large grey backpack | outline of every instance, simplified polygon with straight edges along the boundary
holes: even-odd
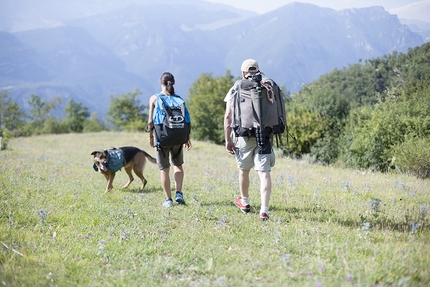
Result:
[[[236,82],[234,88],[233,122],[232,126],[236,136],[255,136],[255,129],[267,130],[268,127],[270,132],[275,135],[284,133],[286,126],[286,118],[285,103],[282,92],[277,84],[269,78],[259,79],[244,79]]]

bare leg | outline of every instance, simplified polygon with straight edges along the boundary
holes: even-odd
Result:
[[[271,188],[272,183],[271,180],[271,176],[270,172],[266,171],[258,171],[259,176],[260,180],[260,184],[261,202],[261,206],[264,207],[268,207],[269,201],[270,200]]]
[[[243,197],[248,197],[249,195],[249,189],[250,181],[249,176],[250,170],[239,170],[239,186],[242,198]]]
[[[182,192],[183,181],[184,177],[184,173],[182,165],[180,166],[174,166],[174,176],[176,191],[180,191]]]
[[[165,194],[165,198],[167,199],[171,199],[171,193],[170,178],[169,174],[170,170],[170,168],[166,168],[162,170],[160,170],[161,185]]]

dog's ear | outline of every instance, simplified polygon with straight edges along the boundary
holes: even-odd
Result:
[[[96,155],[98,152],[99,151],[94,151],[90,154],[92,155]]]

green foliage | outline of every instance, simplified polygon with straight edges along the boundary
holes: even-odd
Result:
[[[1,144],[0,145],[0,150],[3,150],[7,148],[8,146],[9,140],[14,137],[13,136],[12,132],[6,129],[0,129],[0,140]]]
[[[39,96],[35,95],[31,95],[31,98],[28,103],[30,106],[30,116],[29,116],[32,122],[35,126],[41,126],[47,118],[51,116],[51,112],[61,104],[61,99],[57,97],[52,100],[48,102],[44,102]]]
[[[108,121],[114,128],[118,130],[131,131],[144,131],[147,123],[147,118],[148,116],[145,112],[148,106],[141,105],[139,99],[136,97],[141,94],[137,88],[136,90],[131,93],[122,94],[118,97],[110,96],[111,102],[107,115],[109,116]]]
[[[385,171],[394,168],[393,161],[396,155],[392,147],[400,145],[408,138],[422,139],[426,137],[430,130],[428,122],[429,106],[430,59],[430,42],[405,54],[395,52],[390,55],[356,64],[342,70],[336,70],[307,85],[298,93],[293,96],[287,107],[289,111],[288,122],[291,130],[298,135],[298,143],[303,135],[308,146],[301,144],[295,151],[295,155],[308,153],[322,163],[339,163],[354,167]],[[297,114],[298,106],[303,106],[300,111],[305,111],[324,121],[324,126],[313,123],[306,125],[295,122],[304,120]]]
[[[70,133],[71,131],[70,127],[69,126],[65,121],[58,118],[52,117],[48,117],[44,122],[43,126],[38,129],[38,133],[41,134],[59,134]]]
[[[108,130],[104,123],[99,119],[97,112],[93,112],[90,114],[90,118],[86,121],[85,120],[83,132],[99,132],[103,131]]]
[[[11,138],[20,134],[20,129],[24,126],[25,122],[25,114],[16,102],[12,101],[7,91],[0,91],[0,137],[1,139],[0,150],[6,149]]]
[[[349,166],[354,167],[371,167],[376,165],[377,157],[373,154],[377,149],[379,142],[374,142],[373,137],[369,137],[365,132],[370,133],[374,131],[369,128],[369,121],[372,116],[372,106],[363,106],[365,107],[356,108],[352,110],[349,117],[349,121],[345,129],[343,138],[342,139],[342,147],[348,152],[342,152],[340,159]],[[358,146],[357,142],[361,143]]]
[[[392,148],[395,146],[400,146],[408,139],[421,139],[430,136],[430,75],[427,81],[411,81],[404,88],[400,88],[388,90],[384,93],[379,104],[372,110],[368,116],[359,120],[357,116],[351,121],[347,131],[348,136],[351,140],[347,148],[347,157],[352,165],[357,167],[368,168],[379,170],[386,170],[390,167],[393,167],[392,163],[393,159],[397,157],[396,153]]]
[[[227,93],[234,83],[233,77],[228,70],[224,76],[213,77],[211,74],[203,74],[195,81],[190,89],[188,107],[192,120],[192,138],[199,140],[205,140],[213,142],[217,144],[222,144],[224,140],[223,119],[225,111],[225,104],[224,99]]]
[[[427,43],[414,49],[409,49],[409,52],[406,54],[402,54],[402,69],[406,75],[407,79],[411,79],[421,81],[425,81],[430,73],[430,67],[429,63],[430,55],[430,43]]]
[[[65,113],[66,115],[63,121],[64,126],[66,126],[69,131],[72,132],[78,132],[78,133],[83,131],[85,123],[87,119],[90,115],[88,111],[88,107],[84,107],[82,103],[76,103],[73,99],[69,99],[69,100],[66,107],[65,108]]]
[[[335,94],[342,95],[348,102],[352,109],[365,105],[375,105],[378,101],[378,94],[383,93],[388,87],[396,87],[403,84],[405,79],[405,73],[398,70],[399,63],[403,71],[406,69],[404,54],[394,53],[379,58],[371,59],[355,64],[349,66],[341,70],[336,69],[331,72],[320,77],[317,81],[305,86],[305,89],[321,89],[330,90]]]
[[[286,153],[294,155],[308,154],[311,152],[311,148],[321,136],[326,128],[329,124],[329,119],[323,119],[319,113],[311,111],[301,104],[295,104],[290,99],[286,103],[288,128],[293,133],[296,138],[296,142],[288,139],[288,144],[283,145],[283,149]],[[288,137],[288,135],[284,136]]]
[[[60,121],[54,118],[51,114],[54,109],[60,106],[61,102],[61,98],[57,97],[50,101],[46,102],[42,101],[40,97],[36,95],[31,95],[31,98],[28,103],[30,106],[30,113],[29,118],[30,120],[27,124],[23,129],[23,133],[26,135],[40,134],[53,133],[61,133],[65,132],[64,128],[59,126],[61,126]],[[45,126],[45,122],[49,119],[49,121]]]
[[[342,130],[350,108],[349,103],[346,98],[334,91],[327,88],[320,89],[305,87],[302,91],[293,97],[287,103],[287,120],[289,127],[293,133],[297,135],[298,143],[306,143],[298,145],[297,152],[310,153],[319,161],[325,163],[331,163],[337,160],[339,149],[339,136]],[[304,140],[299,138],[304,136]]]
[[[425,138],[415,138],[411,137],[402,143],[397,145],[393,149],[393,154],[395,154],[392,164],[400,171],[406,173],[411,174],[421,179],[430,178],[430,136]]]
[[[26,116],[23,110],[19,106],[16,102],[12,101],[9,95],[9,92],[5,91],[0,91],[0,131],[7,130],[11,132],[17,131],[21,129],[25,124],[25,118]],[[0,134],[1,137],[1,131]]]

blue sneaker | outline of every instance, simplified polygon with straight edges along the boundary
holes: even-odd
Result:
[[[186,204],[184,199],[183,197],[183,193],[179,191],[177,191],[176,194],[176,202],[179,204],[185,205]]]
[[[161,205],[164,207],[168,208],[173,207],[173,203],[172,199],[168,199]]]

